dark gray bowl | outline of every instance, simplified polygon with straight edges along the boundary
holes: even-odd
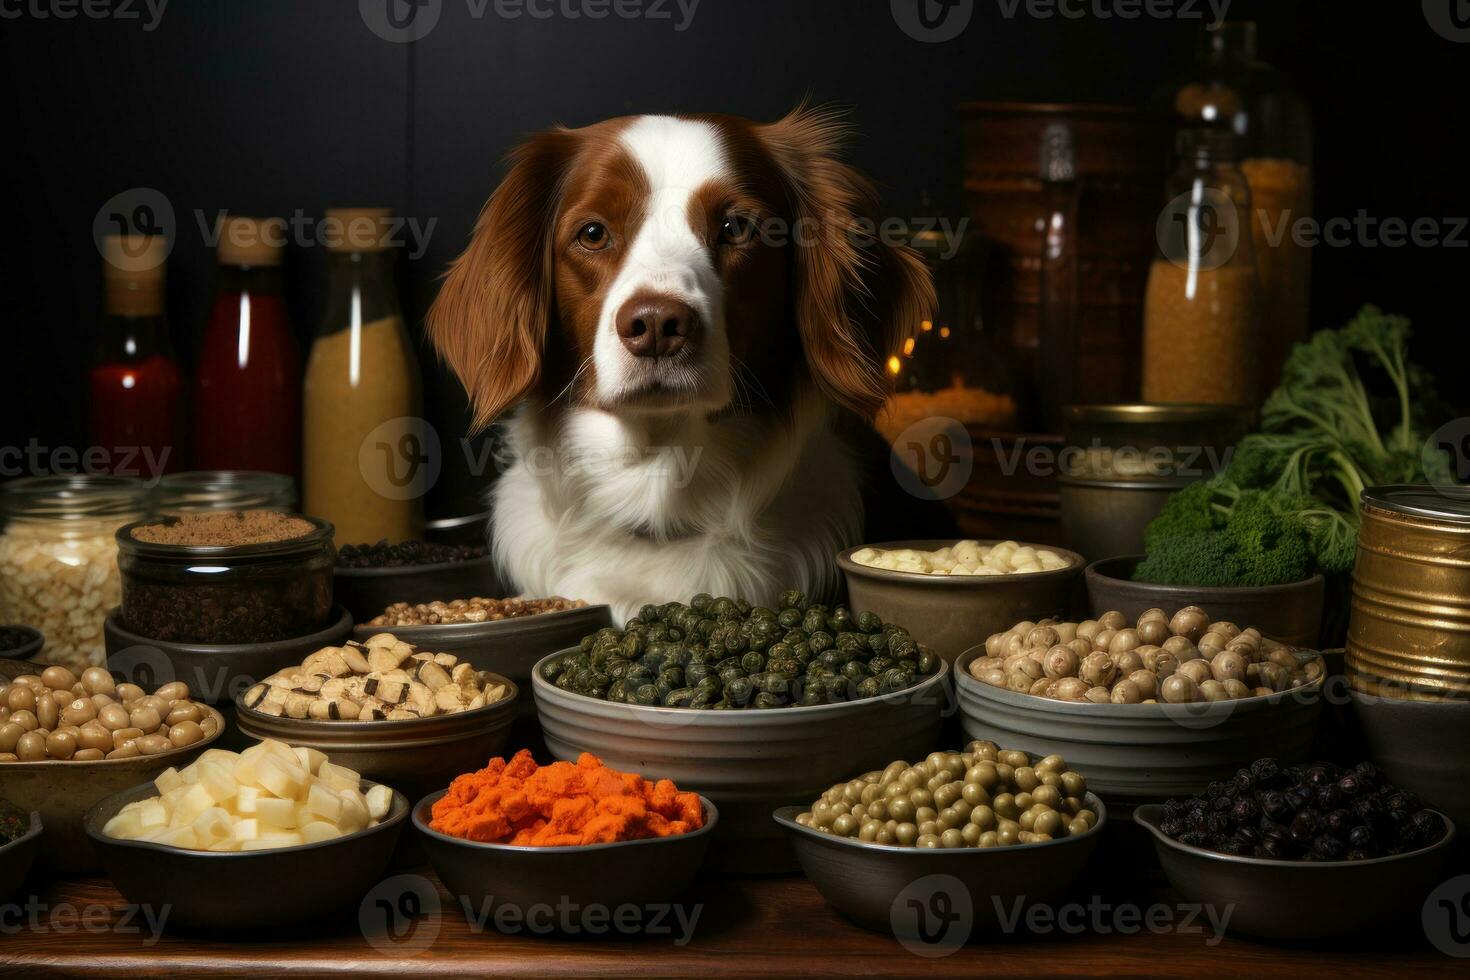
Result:
[[[85,829],[109,876],[127,902],[156,909],[169,908],[168,925],[217,933],[251,932],[262,930],[297,930],[304,924],[333,916],[355,907],[367,892],[383,878],[409,815],[409,801],[397,790],[388,816],[376,826],[335,840],[274,850],[245,852],[192,851],[148,842],[113,839],[102,832],[107,821],[129,802],[158,795],[153,783],[147,783],[108,797],[86,814]]]
[[[1326,580],[1319,574],[1295,583],[1257,587],[1204,587],[1160,585],[1133,581],[1130,577],[1143,556],[1127,556],[1094,561],[1084,572],[1091,612],[1095,615],[1108,610],[1119,610],[1131,623],[1150,608],[1161,608],[1170,613],[1189,605],[1200,606],[1212,619],[1235,622],[1240,628],[1255,627],[1264,635],[1291,646],[1315,648],[1319,645]]]
[[[1171,884],[1185,902],[1209,904],[1232,913],[1225,930],[1269,939],[1309,941],[1382,933],[1388,923],[1401,914],[1416,920],[1427,895],[1440,883],[1455,834],[1454,823],[1445,817],[1446,835],[1433,846],[1401,855],[1359,861],[1313,862],[1262,859],[1229,855],[1187,845],[1168,837],[1158,828],[1164,807],[1151,803],[1134,810],[1134,820],[1154,836],[1156,853]]]
[[[241,733],[251,739],[274,739],[295,747],[312,747],[326,754],[332,762],[351,768],[359,774],[416,796],[446,786],[455,776],[482,768],[489,759],[504,752],[518,711],[519,687],[503,676],[492,675],[489,682],[507,685],[505,698],[476,709],[415,719],[363,721],[301,719],[267,715],[244,707],[242,701],[236,701],[236,725]]]
[[[404,567],[358,569],[337,567],[334,571],[333,583],[335,600],[352,614],[355,621],[365,622],[379,615],[390,605],[397,602],[421,603],[473,596],[501,596],[506,594],[506,586],[498,572],[493,556],[468,561]]]
[[[32,659],[40,653],[44,645],[44,638],[41,632],[35,628],[19,624],[11,625],[7,624],[8,628],[25,635],[29,638],[19,646],[6,650],[0,651],[0,658],[21,661],[27,661]]]
[[[1369,757],[1396,786],[1414,792],[1420,799],[1447,814],[1456,824],[1470,826],[1470,780],[1465,779],[1464,750],[1470,743],[1470,700],[1406,700],[1362,693],[1349,688],[1352,711]]]
[[[153,640],[126,629],[116,608],[103,623],[109,670],[149,691],[174,679],[187,683],[194,700],[222,707],[234,705],[235,698],[261,679],[287,666],[298,665],[310,654],[325,647],[341,645],[351,633],[352,619],[347,611],[339,606],[332,625],[321,631],[294,639],[250,644],[196,644]]]
[[[524,689],[529,689],[534,664],[550,653],[576,646],[583,637],[614,623],[607,605],[590,605],[580,608],[488,622],[408,626],[372,626],[363,621],[353,628],[353,638],[361,642],[379,633],[389,633],[424,650],[453,654],[481,670],[488,670],[507,677]]]
[[[29,830],[19,838],[0,846],[0,902],[5,901],[17,891],[25,880],[34,862],[43,830],[41,813],[33,811],[30,815]]]
[[[698,873],[720,815],[715,805],[701,796],[706,823],[699,830],[677,836],[581,846],[555,847],[517,846],[470,841],[437,832],[429,827],[434,803],[448,792],[440,789],[415,805],[412,819],[427,859],[463,912],[490,916],[485,920],[493,925],[495,909],[508,906],[520,910],[522,922],[532,906],[616,909],[624,905],[643,909],[672,902],[684,892]]]
[[[1019,898],[1023,908],[1050,903],[1062,898],[1080,875],[1102,837],[1107,821],[1106,806],[1092,791],[1083,799],[1098,815],[1098,824],[1085,834],[1046,842],[994,848],[926,849],[875,844],[816,831],[798,824],[795,818],[806,806],[785,806],[773,812],[774,821],[789,832],[801,867],[824,898],[838,911],[861,926],[905,939],[917,938],[903,904],[912,899],[923,905],[935,904],[940,891],[950,910],[970,909],[972,931],[995,933],[1014,912]]]
[[[364,624],[354,627],[353,637],[361,642],[379,633],[387,632],[424,650],[453,654],[481,670],[488,670],[508,678],[524,691],[530,691],[532,669],[537,661],[549,654],[578,644],[581,638],[614,623],[607,605],[590,605],[581,608],[489,622],[415,626],[375,627]],[[517,715],[510,736],[510,743],[518,747],[527,747],[540,757],[545,749],[534,700],[529,696],[518,701]]]
[[[941,670],[902,692],[861,700],[764,710],[706,710],[616,703],[562,690],[544,679],[539,663],[533,674],[533,690],[547,745],[556,759],[573,760],[589,751],[615,769],[654,778],[670,778],[680,787],[714,799],[724,816],[713,861],[721,870],[743,873],[787,872],[797,867],[787,837],[771,824],[771,810],[790,799],[813,799],[853,773],[882,768],[894,759],[924,757],[937,743],[942,713],[951,703],[948,664],[941,660]],[[577,652],[574,647],[551,657]]]

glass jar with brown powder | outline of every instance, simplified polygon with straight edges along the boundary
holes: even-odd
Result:
[[[1166,187],[1166,203],[1157,224],[1160,253],[1151,266],[1145,298],[1143,394],[1144,401],[1254,406],[1259,388],[1259,337],[1257,273],[1249,221],[1251,202],[1249,186],[1234,163],[1232,136],[1217,129],[1182,130],[1179,137],[1180,166]]]
[[[265,510],[200,512],[131,523],[117,531],[118,563],[122,578],[122,625],[130,631],[155,640],[184,643],[231,644],[270,642],[308,635],[327,627],[333,607],[332,570],[335,560],[332,525],[321,519]]]
[[[1256,23],[1232,20],[1200,32],[1195,66],[1166,89],[1162,97],[1183,126],[1219,128],[1234,134],[1239,167],[1252,193],[1251,233],[1257,266],[1261,313],[1260,371],[1262,391],[1274,387],[1291,346],[1307,337],[1310,282],[1310,249],[1296,234],[1313,215],[1313,135],[1309,107],[1283,74],[1261,60]]]
[[[340,209],[328,211],[329,282],[326,310],[312,346],[305,375],[303,409],[303,511],[332,521],[340,544],[384,540],[395,542],[422,539],[423,500],[433,462],[428,458],[429,439],[421,408],[421,379],[413,345],[403,320],[392,279],[391,221],[387,209]]]

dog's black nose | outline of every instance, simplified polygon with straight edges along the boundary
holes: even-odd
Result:
[[[680,350],[695,328],[698,315],[685,303],[668,296],[634,296],[622,306],[616,317],[616,328],[621,342],[631,354],[641,357],[668,357]]]

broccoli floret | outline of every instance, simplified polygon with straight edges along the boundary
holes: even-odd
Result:
[[[1172,540],[1207,533],[1219,527],[1224,514],[1215,510],[1216,490],[1208,483],[1203,482],[1193,484],[1171,495],[1160,514],[1148,525],[1145,534],[1145,549],[1151,555],[1158,547],[1165,547]]]
[[[1226,532],[1213,530],[1165,539],[1159,546],[1149,549],[1147,557],[1135,568],[1132,578],[1137,581],[1171,585],[1215,586],[1238,584],[1243,571],[1234,544]]]
[[[1225,526],[1225,532],[1235,548],[1241,571],[1236,583],[1245,586],[1263,586],[1298,581],[1311,575],[1314,564],[1310,531],[1299,515],[1300,508],[1312,505],[1304,499],[1279,496],[1263,491],[1242,491]]]
[[[1261,490],[1242,490],[1225,480],[1196,484],[1173,495],[1146,533],[1147,558],[1135,569],[1134,580],[1166,584],[1206,586],[1225,585],[1258,586],[1297,581],[1312,574],[1314,564],[1311,527],[1297,514],[1302,508],[1320,506],[1306,498],[1282,497]]]

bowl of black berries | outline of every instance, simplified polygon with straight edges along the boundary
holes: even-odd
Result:
[[[797,868],[790,838],[770,820],[771,811],[793,799],[813,799],[854,771],[881,770],[894,759],[927,756],[938,739],[941,717],[952,704],[946,663],[903,628],[872,614],[811,602],[799,591],[788,591],[774,609],[727,597],[696,596],[688,603],[647,604],[621,629],[607,627],[585,637],[579,646],[544,657],[533,670],[532,687],[546,743],[553,756],[569,761],[588,751],[617,769],[674,780],[713,800],[723,813],[717,839],[730,846],[711,849],[711,860],[727,869],[764,873]]]
[[[486,544],[452,544],[417,541],[390,543],[384,540],[373,544],[348,544],[338,548],[333,580],[335,600],[348,610],[356,622],[367,622],[395,603],[427,603],[464,596],[503,596],[505,587]]]
[[[1231,910],[1226,930],[1262,938],[1293,941],[1328,940],[1379,932],[1399,916],[1417,917],[1427,895],[1440,883],[1456,828],[1448,817],[1423,805],[1413,794],[1395,787],[1368,761],[1347,769],[1330,763],[1284,766],[1264,758],[1237,772],[1233,779],[1212,782],[1204,794],[1136,808],[1133,818],[1154,836],[1157,854],[1169,881],[1184,900]]]

